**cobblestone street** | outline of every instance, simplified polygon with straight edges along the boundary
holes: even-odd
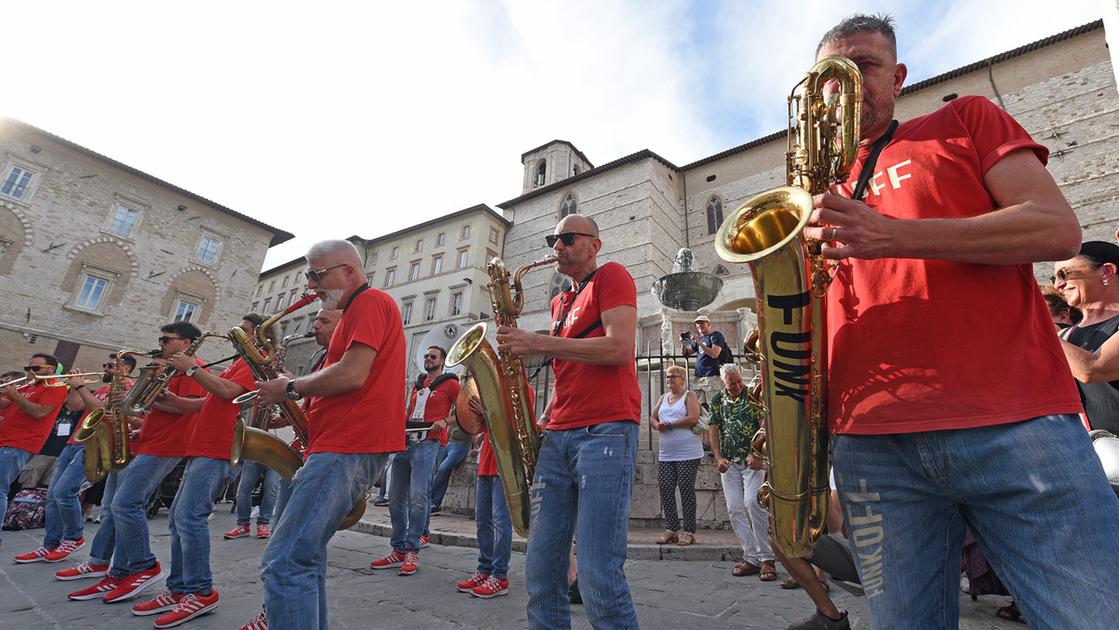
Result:
[[[355,531],[338,532],[331,544],[328,576],[330,617],[333,628],[450,629],[524,628],[526,599],[523,580],[524,554],[512,554],[510,595],[485,601],[455,592],[454,583],[470,574],[475,565],[475,549],[435,544],[421,553],[420,569],[414,576],[400,577],[393,571],[373,572],[367,568],[370,560],[388,552],[388,538]],[[781,629],[811,613],[811,604],[801,590],[783,591],[774,583],[730,576],[730,561],[629,560],[626,567],[642,627],[647,630],[686,628],[690,630]],[[137,629],[151,627],[151,619],[131,616],[128,604],[106,605],[98,601],[70,602],[65,595],[89,582],[56,582],[51,574],[70,563],[17,565],[10,563],[11,556],[39,545],[42,529],[23,532],[5,532],[0,565],[0,616],[4,630],[51,628],[74,630],[90,628]],[[258,611],[262,593],[257,570],[265,543],[252,538],[226,541],[220,535],[235,523],[228,504],[218,504],[211,528],[214,581],[222,596],[222,605],[213,613],[188,623],[185,628],[230,630],[239,626]],[[1005,598],[987,597],[974,604],[963,595],[961,628],[968,630],[1006,630],[1024,626],[1001,621],[993,616],[996,607],[1005,604]],[[865,602],[835,587],[831,590],[840,608],[849,610],[853,628],[867,628]],[[167,570],[169,540],[165,510],[151,522],[153,549]],[[448,517],[436,517],[432,523],[433,533],[456,528]],[[573,628],[591,628],[579,606],[574,606]],[[385,508],[370,508],[370,520],[384,520]],[[90,541],[97,525],[87,524],[86,537]],[[75,554],[80,562],[89,553],[85,548]],[[162,588],[160,584],[141,595],[154,595]]]

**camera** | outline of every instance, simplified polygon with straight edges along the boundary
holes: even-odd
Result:
[[[691,332],[687,331],[683,331],[680,335],[681,340],[684,341],[691,340]]]

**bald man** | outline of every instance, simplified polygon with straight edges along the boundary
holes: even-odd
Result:
[[[529,628],[543,630],[570,628],[567,574],[572,534],[578,539],[578,575],[588,617],[595,628],[636,628],[638,624],[624,571],[630,499],[641,409],[640,394],[635,371],[636,289],[632,277],[622,265],[611,261],[599,266],[597,257],[602,245],[597,224],[583,215],[568,215],[545,240],[557,258],[556,270],[572,279],[572,288],[551,300],[552,325],[550,334],[539,334],[519,328],[500,327],[497,333],[499,348],[520,356],[543,355],[553,357],[555,389],[540,421],[546,428],[531,492],[532,507],[526,567]]]
[[[305,462],[292,482],[291,494],[275,528],[261,563],[268,628],[310,630],[328,627],[325,579],[327,544],[342,520],[356,502],[365,501],[366,492],[390,453],[404,449],[404,403],[399,386],[405,380],[405,342],[399,308],[389,294],[368,286],[359,253],[349,241],[334,240],[317,243],[308,252],[307,288],[319,294],[323,309],[340,309],[343,313],[328,343],[328,351],[321,370],[296,378],[284,376],[259,384],[261,405],[305,397],[311,398]]]

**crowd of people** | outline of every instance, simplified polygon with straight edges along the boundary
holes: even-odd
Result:
[[[832,438],[833,481],[826,531],[805,559],[786,555],[769,535],[769,516],[756,499],[768,466],[750,442],[766,419],[764,405],[755,404],[724,337],[701,315],[680,346],[696,359],[697,390],[687,389],[685,367],[668,367],[662,395],[644,420],[634,358],[637,312],[636,286],[625,266],[598,260],[603,243],[595,219],[574,213],[561,219],[544,241],[572,286],[550,302],[552,330],[542,333],[505,325],[495,331],[499,354],[550,357],[555,383],[536,423],[543,435],[529,494],[532,507],[524,576],[530,629],[569,629],[575,565],[588,621],[597,629],[639,627],[624,569],[640,422],[656,427],[665,532],[657,542],[685,546],[697,543],[695,481],[706,441],[721,478],[730,521],[744,554],[731,573],[774,582],[780,562],[817,608],[796,630],[848,628],[850,623],[828,596],[828,580],[862,585],[873,628],[949,629],[958,623],[960,551],[968,528],[1032,628],[1103,628],[1119,617],[1113,584],[1119,583],[1119,507],[1085,429],[1119,431],[1119,245],[1098,241],[1082,242],[1076,216],[1045,168],[1048,153],[1012,117],[981,97],[959,97],[932,113],[897,125],[893,106],[906,77],[890,18],[857,15],[842,22],[821,38],[816,56],[847,56],[862,72],[861,148],[847,183],[814,198],[815,209],[805,233],[836,266],[828,301],[829,389],[826,404]],[[25,367],[26,381],[0,386],[0,483],[8,486],[53,433],[68,440],[55,462],[46,504],[46,531],[40,548],[14,556],[17,563],[66,561],[86,546],[79,498],[92,453],[59,412],[124,414],[133,457],[104,477],[101,522],[84,561],[55,573],[58,580],[95,580],[68,595],[71,600],[131,601],[166,578],[164,590],[131,606],[133,615],[153,615],[155,628],[173,627],[215,610],[222,600],[212,578],[209,520],[215,498],[232,474],[230,455],[243,395],[253,390],[263,429],[289,422],[293,403],[306,419],[293,446],[301,463],[282,477],[256,462],[242,462],[237,525],[225,538],[250,537],[251,491],[261,477],[265,489],[254,536],[268,541],[261,562],[262,608],[243,628],[328,628],[327,559],[330,539],[343,521],[362,510],[371,486],[385,487],[392,524],[391,550],[370,567],[414,575],[451,472],[476,445],[480,450],[475,505],[479,550],[477,570],[454,587],[484,600],[508,593],[512,524],[491,441],[454,434],[462,383],[446,371],[447,348],[427,347],[422,371],[403,395],[405,342],[399,307],[387,293],[368,286],[361,258],[349,241],[316,243],[307,253],[307,286],[322,302],[313,330],[322,351],[307,375],[261,371],[244,352],[219,372],[193,356],[205,335],[188,321],[162,325],[152,368],[163,375],[145,413],[127,414],[134,356],[111,354],[97,390],[48,354],[34,354]],[[186,465],[168,516],[171,544],[167,573],[150,548],[146,508],[159,483],[183,461]],[[1046,297],[1034,279],[1033,262],[1057,261]],[[251,314],[239,324],[251,336],[263,322]],[[487,401],[471,396],[466,405],[485,417]],[[877,164],[895,171],[886,183]]]

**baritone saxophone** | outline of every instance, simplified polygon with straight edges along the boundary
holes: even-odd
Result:
[[[780,550],[790,557],[804,557],[823,530],[829,497],[828,466],[826,293],[833,270],[820,254],[820,242],[805,239],[802,233],[814,208],[812,196],[826,191],[830,185],[846,181],[858,150],[863,78],[856,65],[845,57],[831,56],[817,62],[793,89],[789,97],[788,148],[786,154],[786,186],[767,191],[747,201],[726,219],[714,239],[718,255],[729,262],[748,264],[755,283],[763,389],[764,439],[755,440],[755,448],[763,448],[768,463],[768,487],[758,494],[769,511],[771,530]],[[839,84],[838,94],[826,100],[823,87],[833,81]]]

